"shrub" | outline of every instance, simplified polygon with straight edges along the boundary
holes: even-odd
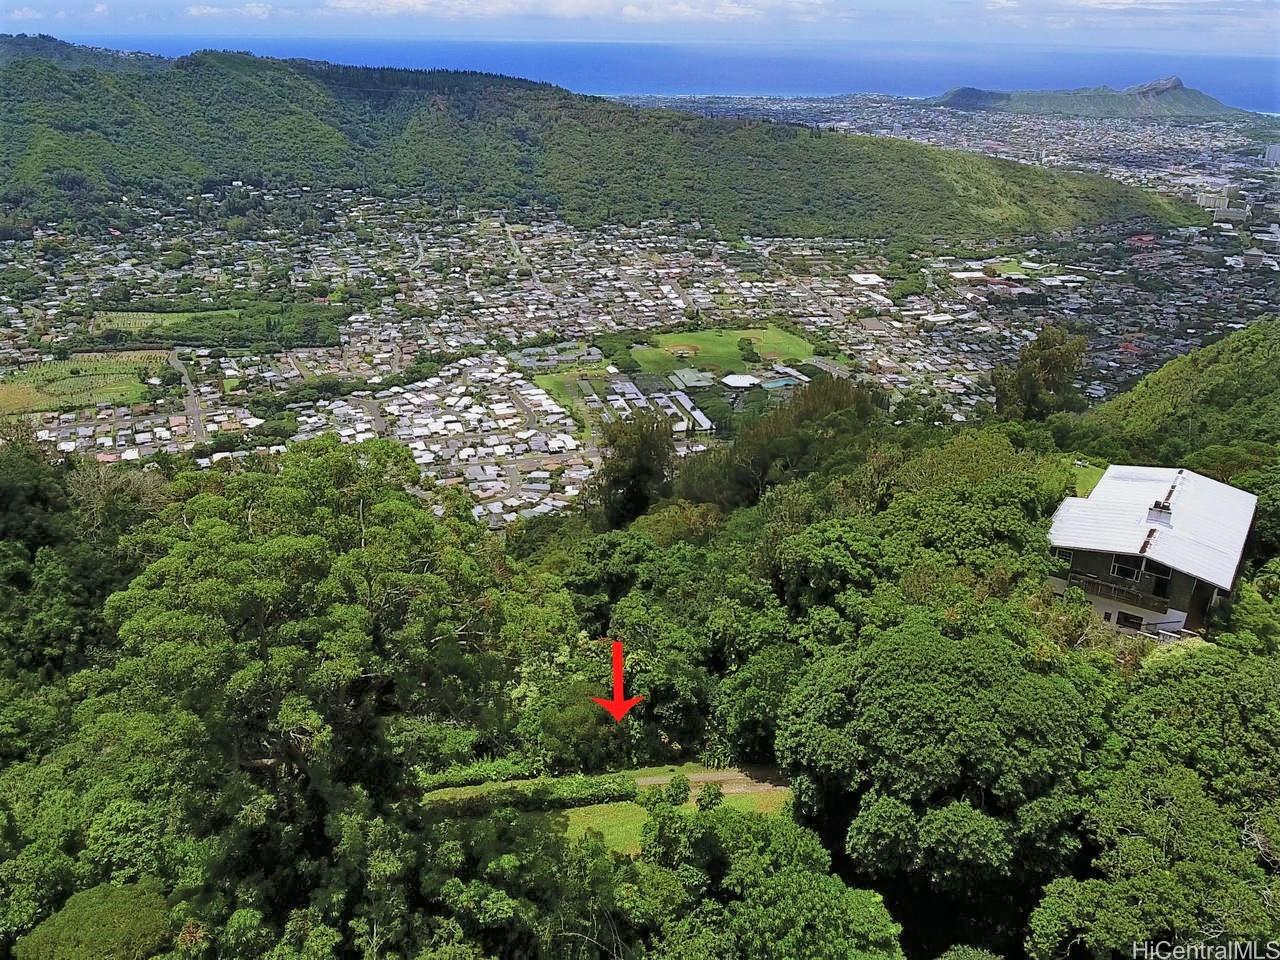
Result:
[[[573,776],[554,779],[547,778],[506,784],[481,792],[460,796],[425,797],[425,802],[430,809],[446,816],[480,816],[500,807],[509,807],[528,812],[564,809],[636,799],[637,789],[634,779],[622,774],[600,776]]]
[[[166,923],[166,904],[159,885],[154,880],[120,886],[102,884],[72,896],[61,910],[44,921],[15,945],[16,960],[143,960],[158,953],[167,940]]]

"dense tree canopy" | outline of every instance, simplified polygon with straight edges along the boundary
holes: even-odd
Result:
[[[1081,411],[1084,407],[1084,399],[1074,382],[1081,372],[1087,343],[1086,337],[1067,334],[1057,326],[1047,326],[1041,329],[1036,339],[1022,348],[1016,365],[996,369],[993,376],[997,410],[1007,416],[1018,419],[1041,420],[1052,414],[1067,411]]]
[[[1280,566],[1263,514],[1236,592],[1201,637],[1168,644],[1112,634],[1075,590],[1055,597],[1046,526],[1075,481],[1062,437],[1131,444],[1144,428],[1138,415],[1108,427],[1116,413],[950,428],[892,423],[855,391],[820,384],[711,453],[646,473],[652,432],[618,438],[608,523],[586,514],[539,520],[498,539],[474,521],[464,495],[428,484],[404,450],[390,442],[297,444],[283,455],[193,470],[178,462],[141,469],[52,461],[17,436],[0,447],[0,955],[19,957],[492,960],[520,955],[551,960],[755,960],[1111,957],[1148,938],[1212,944],[1274,937],[1280,928]],[[687,760],[747,768],[791,790],[782,810],[749,813],[729,786],[636,782]],[[1259,436],[1211,455],[1223,472],[1266,492],[1276,459]],[[609,643],[625,641],[627,687],[645,698],[620,725],[591,703],[609,684]],[[634,844],[617,841],[616,824],[639,813]],[[713,467],[737,463],[743,471],[716,482]]]

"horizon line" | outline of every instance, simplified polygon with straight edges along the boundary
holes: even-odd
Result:
[[[361,41],[404,43],[467,43],[517,45],[553,44],[680,47],[715,47],[808,48],[832,51],[881,47],[1006,48],[1030,51],[1160,54],[1207,59],[1254,60],[1280,63],[1280,54],[1249,52],[1208,52],[1200,50],[1126,46],[1037,43],[1021,43],[999,38],[980,43],[926,39],[829,41],[816,39],[703,39],[679,40],[640,38],[562,36],[558,37],[437,35],[431,36],[412,36],[356,33],[343,36],[264,33],[224,33],[154,32],[122,33],[80,32],[74,30],[61,33],[18,33],[10,35],[47,36],[83,45],[114,40],[138,41],[152,39],[210,42],[257,41],[283,41],[291,43]]]

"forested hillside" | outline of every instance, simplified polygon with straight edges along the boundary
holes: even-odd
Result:
[[[544,85],[494,76],[451,72],[353,68],[206,52],[178,60],[162,72],[71,70],[35,57],[0,65],[0,202],[48,217],[87,212],[124,192],[163,190],[180,197],[204,185],[238,179],[257,183],[419,192],[481,205],[545,204],[577,223],[630,222],[661,216],[707,220],[734,234],[982,237],[1046,231],[1137,216],[1179,219],[1188,212],[1170,201],[1100,177],[1086,177],[888,139],[856,137],[768,123],[705,119],[671,112],[642,110]]]
[[[1092,430],[1117,458],[1153,457],[1168,461],[1202,454],[1207,447],[1256,441],[1269,445],[1280,443],[1280,319],[1265,319],[1200,350],[1174,360],[1121,395],[1093,410],[1076,429],[1087,435]]]
[[[528,521],[500,541],[476,524],[458,491],[424,488],[406,451],[388,442],[299,444],[282,457],[196,472],[173,460],[150,472],[46,461],[36,447],[12,436],[0,455],[0,949],[23,959],[138,957],[289,958],[791,960],[1115,957],[1145,940],[1215,943],[1273,939],[1280,927],[1276,849],[1280,849],[1280,545],[1259,538],[1250,548],[1237,601],[1220,610],[1206,638],[1162,646],[1104,629],[1078,592],[1053,596],[1047,518],[1076,482],[1065,438],[1075,415],[956,429],[893,423],[847,382],[818,381],[712,454],[678,465],[667,434],[639,421],[610,432],[613,451],[581,514]],[[643,767],[690,762],[769,771],[792,798],[778,813],[752,812],[711,782],[693,795],[685,779],[645,788]],[[645,698],[619,725],[591,701],[609,685],[609,637],[625,641],[628,690]],[[1240,334],[1190,361],[1243,379],[1269,326]],[[1140,418],[1117,419],[1123,404],[1088,424],[1093,443],[1132,442]],[[634,845],[616,840],[612,820],[639,802],[645,820]],[[1186,415],[1210,419],[1231,406],[1206,393]],[[572,827],[585,814],[605,832]]]
[[[0,34],[0,65],[22,59],[36,58],[75,69],[87,67],[109,71],[152,71],[165,69],[172,63],[165,58],[145,53],[127,52],[72,44],[47,35]]]
[[[1057,418],[1053,426],[1060,443],[1066,448],[1086,451],[1106,460],[1145,463],[1176,463],[1253,492],[1259,497],[1253,534],[1260,550],[1280,553],[1280,393],[1280,317],[1265,318],[1213,344],[1178,359],[1140,381],[1131,389],[1079,419]]]

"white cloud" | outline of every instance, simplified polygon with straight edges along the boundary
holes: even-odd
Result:
[[[16,7],[0,12],[5,19],[9,19],[21,21],[37,20],[42,18],[43,14],[39,11],[30,7]]]
[[[273,9],[270,4],[251,2],[238,6],[228,6],[198,5],[188,6],[186,10],[188,16],[203,18],[219,17],[226,18],[246,17],[263,20],[267,19],[272,15]]]
[[[1076,5],[1088,8],[1116,10],[1144,10],[1194,12],[1212,12],[1218,5],[1199,0],[1075,0]]]
[[[1249,17],[1255,15],[1275,15],[1280,9],[1278,0],[1176,0],[1071,0],[1066,6],[1078,9],[1121,14],[1146,15],[1171,15],[1189,18]]]
[[[336,13],[381,16],[412,15],[452,18],[542,17],[556,19],[618,19],[636,22],[699,21],[722,21],[756,19],[771,15],[801,20],[813,20],[831,8],[831,0],[326,0],[326,9]]]
[[[109,6],[105,3],[98,3],[93,8],[92,13],[97,16],[103,16],[109,14]]]

